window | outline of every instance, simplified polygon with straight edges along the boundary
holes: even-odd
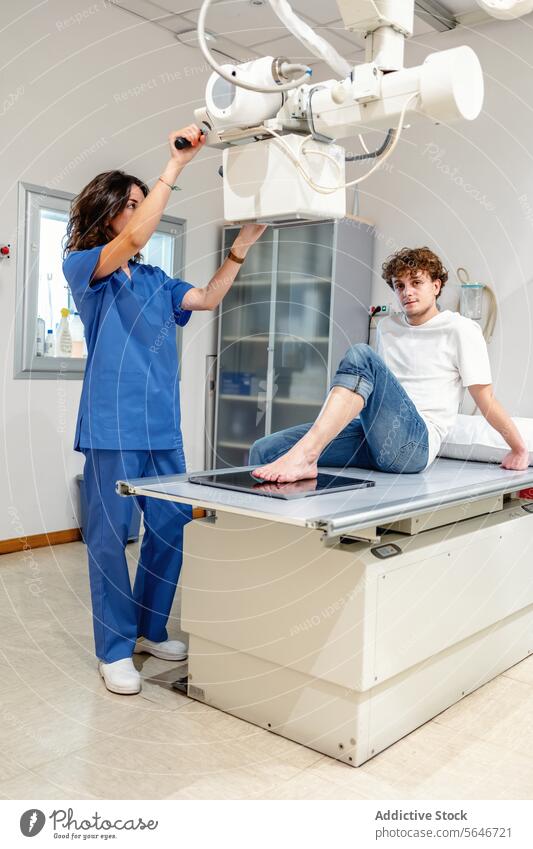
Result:
[[[64,377],[79,379],[83,377],[87,352],[83,334],[83,327],[62,270],[62,247],[67,225],[70,205],[73,195],[36,186],[19,183],[19,252],[17,268],[17,308],[15,346],[15,378],[55,378],[59,373]],[[171,277],[181,276],[183,262],[184,220],[163,216],[156,231],[143,250],[143,261],[148,264],[159,266]],[[69,327],[72,343],[70,354],[60,350],[59,329],[62,318],[62,312]],[[181,349],[181,328],[178,328],[178,344]]]

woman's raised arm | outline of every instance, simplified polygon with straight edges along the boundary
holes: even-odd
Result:
[[[97,280],[110,274],[124,265],[127,261],[144,247],[154,232],[166,207],[172,186],[185,166],[198,152],[205,142],[205,138],[197,125],[193,124],[169,134],[170,158],[163,172],[146,198],[139,204],[134,198],[130,201],[134,210],[116,237],[103,247],[92,279]],[[174,143],[177,136],[183,136],[191,142],[190,147],[178,151]]]

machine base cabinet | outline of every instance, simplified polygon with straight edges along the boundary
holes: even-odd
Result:
[[[533,519],[516,501],[507,503],[502,510],[411,536],[388,533],[379,545],[348,541],[325,547],[319,531],[220,512],[214,521],[195,521],[187,528],[182,576],[182,626],[190,635],[189,666],[189,696],[356,767],[525,657],[533,650]],[[387,545],[385,558],[375,549]]]

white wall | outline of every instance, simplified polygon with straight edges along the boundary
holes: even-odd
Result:
[[[447,34],[422,37],[410,45],[406,64],[417,65],[431,51],[468,43],[477,53],[483,66],[486,90],[483,114],[476,121],[444,127],[420,121],[410,129],[390,161],[391,165],[361,185],[361,213],[376,221],[378,229],[373,302],[391,301],[394,297],[380,277],[382,261],[398,247],[428,245],[440,255],[450,271],[450,282],[442,297],[443,306],[455,306],[457,299],[455,268],[465,265],[474,280],[489,283],[496,292],[499,304],[499,320],[490,350],[494,382],[498,397],[514,415],[533,416],[533,367],[532,363],[533,279],[533,69],[531,62],[533,39],[533,16],[514,22],[490,22],[471,32],[462,28]]]
[[[97,172],[116,167],[127,169],[152,184],[167,161],[167,133],[193,121],[193,109],[202,104],[208,71],[199,52],[179,44],[169,33],[103,1],[57,0],[43,4],[22,0],[16,4],[4,4],[2,19],[2,75],[0,95],[1,151],[0,192],[0,242],[12,242],[12,258],[0,262],[0,348],[2,409],[0,427],[0,539],[75,527],[74,476],[81,470],[83,458],[71,449],[82,381],[13,380],[13,367],[16,264],[22,253],[16,230],[18,180],[78,192]],[[186,278],[203,286],[218,262],[222,199],[218,174],[219,152],[203,152],[179,178],[183,189],[167,207],[167,212],[187,219]],[[214,347],[213,314],[194,315],[184,333],[182,393],[183,426],[189,467],[198,468],[203,466],[203,381],[205,357]]]
[[[103,1],[57,0],[42,5],[21,0],[3,9],[1,96],[0,241],[11,241],[14,257],[0,263],[0,349],[2,406],[0,456],[0,539],[74,527],[73,480],[83,461],[71,449],[81,382],[75,381],[13,381],[13,333],[15,309],[15,267],[20,249],[16,234],[17,180],[32,182],[77,192],[99,171],[115,167],[127,169],[152,183],[166,160],[167,131],[190,122],[194,107],[201,105],[208,72],[199,53],[178,43],[171,35]],[[476,122],[445,128],[422,122],[411,128],[389,167],[361,186],[361,212],[378,223],[374,302],[391,296],[379,277],[380,262],[398,246],[428,244],[439,252],[452,272],[459,264],[467,267],[474,278],[490,283],[497,290],[501,318],[490,350],[496,387],[501,400],[516,414],[533,415],[533,368],[530,364],[533,286],[526,287],[533,274],[533,141],[531,45],[531,19],[508,23],[488,23],[474,32],[460,31],[418,39],[409,49],[408,64],[417,64],[432,50],[469,42],[483,61],[487,91],[484,113]],[[183,189],[166,211],[188,219],[186,278],[203,285],[217,266],[222,203],[218,169],[220,153],[204,152],[179,178]],[[203,465],[203,379],[206,354],[214,352],[213,316],[194,315],[184,335],[182,390],[183,427],[189,468]],[[454,303],[455,296],[450,283],[442,303]]]

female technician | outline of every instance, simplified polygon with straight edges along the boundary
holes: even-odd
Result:
[[[144,651],[173,662],[186,658],[186,645],[167,638],[166,626],[181,568],[183,527],[191,519],[190,509],[159,499],[138,499],[144,514],[145,531],[133,591],[130,584],[125,551],[133,505],[132,500],[115,494],[115,484],[118,479],[185,473],[185,462],[180,425],[179,387],[175,324],[185,326],[193,310],[214,310],[229,289],[249,248],[266,228],[253,224],[243,226],[226,260],[205,288],[196,288],[182,280],[169,278],[161,269],[142,263],[141,251],[155,230],[180,172],[202,147],[205,138],[194,124],[169,135],[170,159],[151,191],[140,179],[115,170],[97,175],[74,200],[68,226],[63,269],[84,326],[88,353],[74,446],[85,455],[84,475],[88,509],[85,535],[88,551],[96,655],[99,659],[99,669],[108,689],[120,694],[140,692],[141,679],[132,661],[132,653]],[[179,135],[189,140],[190,147],[177,151],[174,142]]]

